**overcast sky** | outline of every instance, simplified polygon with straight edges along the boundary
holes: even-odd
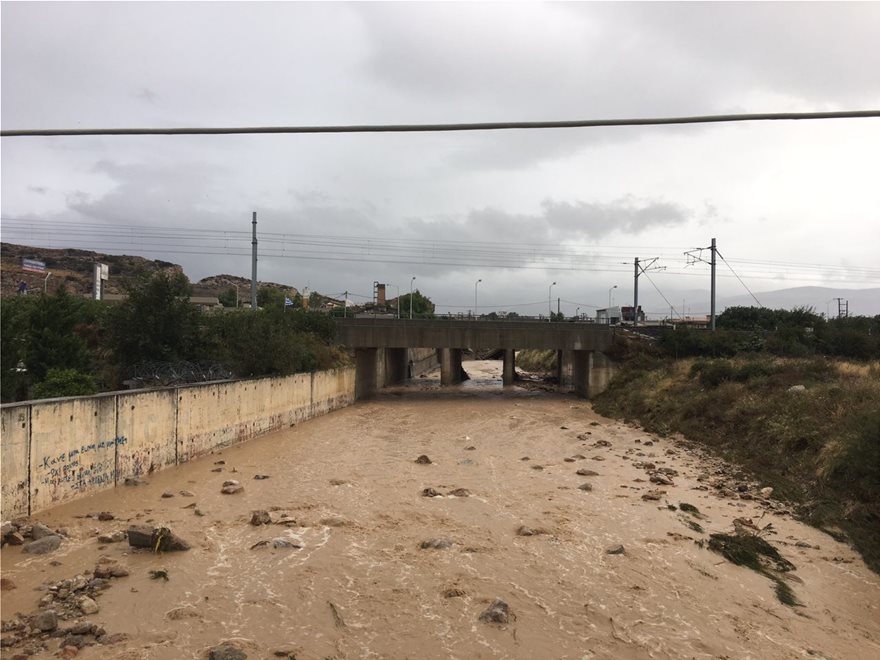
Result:
[[[251,211],[257,211],[262,241],[259,278],[325,292],[370,295],[374,279],[408,291],[411,280],[445,312],[472,308],[477,278],[480,308],[540,313],[559,297],[568,314],[607,305],[610,291],[616,304],[632,301],[632,259],[658,257],[667,270],[649,274],[671,303],[695,313],[708,311],[708,266],[685,266],[684,251],[717,240],[720,252],[753,292],[809,285],[849,288],[880,287],[877,247],[880,236],[880,118],[692,126],[425,134],[2,138],[2,234],[7,241],[142,255],[181,263],[193,281],[218,272],[250,276],[249,238]],[[880,109],[880,3],[728,4],[42,3],[2,3],[2,124],[4,129],[458,122],[611,118],[757,112]],[[643,276],[639,297],[649,311],[665,312],[668,306]],[[745,294],[744,286],[720,264],[719,297]],[[172,228],[147,236],[143,227]]]

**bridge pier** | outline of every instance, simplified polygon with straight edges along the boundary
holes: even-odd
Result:
[[[355,348],[356,375],[355,380],[355,398],[360,399],[367,398],[375,394],[379,387],[378,348]]]
[[[504,349],[503,360],[502,380],[503,386],[510,386],[514,384],[515,376],[515,349]]]
[[[383,386],[395,385],[404,383],[409,378],[408,369],[409,350],[406,348],[384,348],[385,369]]]
[[[557,374],[559,386],[564,389],[574,390],[576,394],[585,398],[593,398],[605,390],[613,374],[613,363],[604,353],[592,350],[558,350]]]
[[[462,349],[446,348],[437,349],[440,357],[441,375],[441,385],[450,385],[459,384],[463,381],[462,358]]]
[[[614,363],[603,353],[599,351],[590,351],[590,359],[589,364],[586,397],[590,398],[594,397],[604,392],[611,380],[615,370]]]
[[[589,387],[589,382],[592,358],[593,351],[587,351],[579,350],[577,351],[571,351],[571,385],[577,395],[587,398],[591,395]]]

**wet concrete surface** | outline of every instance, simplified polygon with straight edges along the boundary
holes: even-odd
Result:
[[[42,513],[34,518],[70,534],[59,550],[43,556],[26,555],[14,546],[2,550],[2,572],[17,587],[2,594],[2,618],[37,611],[41,586],[92,569],[101,556],[116,560],[130,572],[98,597],[99,613],[84,618],[129,638],[115,645],[83,647],[77,658],[204,658],[208,648],[231,639],[252,658],[267,658],[283,648],[300,658],[861,658],[880,658],[880,581],[849,547],[791,518],[782,505],[720,494],[706,483],[723,465],[681,441],[660,438],[593,413],[588,403],[573,396],[500,387],[500,361],[464,364],[473,379],[460,387],[440,390],[436,374],[334,413],[147,477],[148,485],[115,488]],[[778,602],[770,580],[697,544],[711,532],[733,532],[733,519],[750,518],[774,546],[797,567],[791,586],[802,606],[791,608]],[[167,526],[193,546],[188,552],[157,554],[121,543],[99,544],[96,535],[126,529],[130,523]],[[641,461],[678,471],[671,486],[651,483]],[[479,620],[497,598],[507,603],[511,615],[506,623]],[[697,505],[704,534],[692,529],[690,516],[667,505]],[[250,525],[254,510],[266,510],[276,522],[286,515],[292,524]],[[219,493],[224,480],[238,479],[245,489],[234,496]],[[300,547],[251,547],[278,538]],[[85,515],[111,511],[116,519],[100,522]],[[169,580],[152,580],[149,571],[166,570]],[[644,500],[644,493],[664,489],[659,500]],[[46,658],[58,647],[50,640]],[[414,462],[424,453],[430,464]]]

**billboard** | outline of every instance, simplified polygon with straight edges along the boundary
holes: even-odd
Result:
[[[24,271],[40,273],[44,273],[46,267],[45,262],[40,261],[36,260],[23,258],[22,261],[22,270]]]

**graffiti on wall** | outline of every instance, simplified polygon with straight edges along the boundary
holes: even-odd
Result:
[[[54,487],[62,486],[79,490],[86,490],[90,488],[113,485],[116,479],[115,458],[115,448],[126,444],[128,440],[123,435],[115,438],[87,444],[55,455],[46,455],[35,467],[35,481],[43,486]],[[112,448],[112,452],[102,451]]]

